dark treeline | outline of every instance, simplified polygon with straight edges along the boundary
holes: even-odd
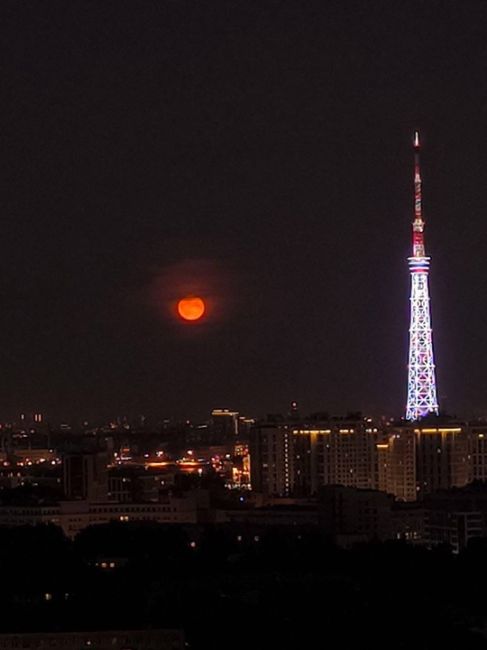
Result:
[[[183,627],[191,648],[200,649],[288,648],[337,647],[438,649],[487,647],[481,632],[487,619],[487,603],[484,593],[487,580],[487,540],[478,540],[457,557],[446,547],[431,551],[400,542],[361,545],[349,550],[335,548],[315,530],[277,529],[257,532],[231,526],[193,527],[124,524],[93,527],[85,530],[73,541],[66,539],[61,530],[53,526],[2,529],[0,533],[0,568],[3,586],[0,592],[0,632],[11,632],[158,627]]]

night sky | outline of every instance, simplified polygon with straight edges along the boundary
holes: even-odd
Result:
[[[39,409],[51,417],[100,418],[118,414],[204,418],[213,407],[233,407],[250,416],[285,410],[290,399],[298,400],[304,412],[361,410],[375,414],[403,414],[406,395],[410,228],[412,216],[412,131],[421,129],[426,248],[432,258],[431,285],[434,336],[440,401],[447,411],[460,415],[487,414],[487,3],[483,1],[417,1],[123,0],[2,1],[0,7],[1,56],[0,418]],[[191,326],[175,319],[173,302],[184,293],[197,293],[208,301],[208,318]]]

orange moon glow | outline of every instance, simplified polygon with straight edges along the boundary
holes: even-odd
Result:
[[[205,303],[201,298],[197,297],[187,297],[179,300],[177,307],[179,315],[185,320],[190,321],[195,321],[200,319],[203,315],[205,311]]]

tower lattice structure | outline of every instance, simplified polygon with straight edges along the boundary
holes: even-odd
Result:
[[[430,413],[438,414],[438,408],[432,336],[428,280],[430,257],[426,256],[424,241],[424,221],[422,211],[422,186],[420,164],[420,147],[419,134],[416,130],[414,137],[414,194],[415,192],[413,231],[413,255],[408,258],[411,280],[409,347],[408,374],[408,389],[406,413],[406,420],[417,420]]]

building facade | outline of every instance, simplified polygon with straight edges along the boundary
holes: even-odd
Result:
[[[66,501],[48,506],[0,506],[0,526],[12,527],[26,525],[53,524],[61,527],[67,536],[73,538],[82,530],[90,525],[106,524],[112,521],[125,522],[142,522],[151,521],[167,524],[189,524],[196,523],[198,518],[198,503],[196,497],[188,494],[184,497],[167,496],[158,503],[104,503],[84,501]]]
[[[269,495],[284,496],[292,495],[301,496],[316,494],[322,485],[337,484],[359,488],[375,488],[377,480],[377,462],[376,445],[378,437],[378,429],[365,419],[332,419],[327,421],[311,422],[300,422],[290,421],[258,424],[251,433],[250,451],[251,483],[254,491]]]
[[[429,494],[454,487],[462,487],[474,481],[487,481],[487,424],[480,422],[463,422],[434,416],[429,422],[411,424],[403,423],[389,428],[376,448],[378,461],[378,489],[393,494],[399,501],[412,501],[425,498]]]
[[[93,648],[97,650],[125,650],[129,649],[136,650],[181,650],[185,647],[183,631],[179,630],[169,630],[152,629],[148,630],[129,630],[78,632],[34,633],[22,634],[0,634],[0,650],[17,650],[21,648],[31,650],[57,649],[62,650],[80,650],[80,648]]]

